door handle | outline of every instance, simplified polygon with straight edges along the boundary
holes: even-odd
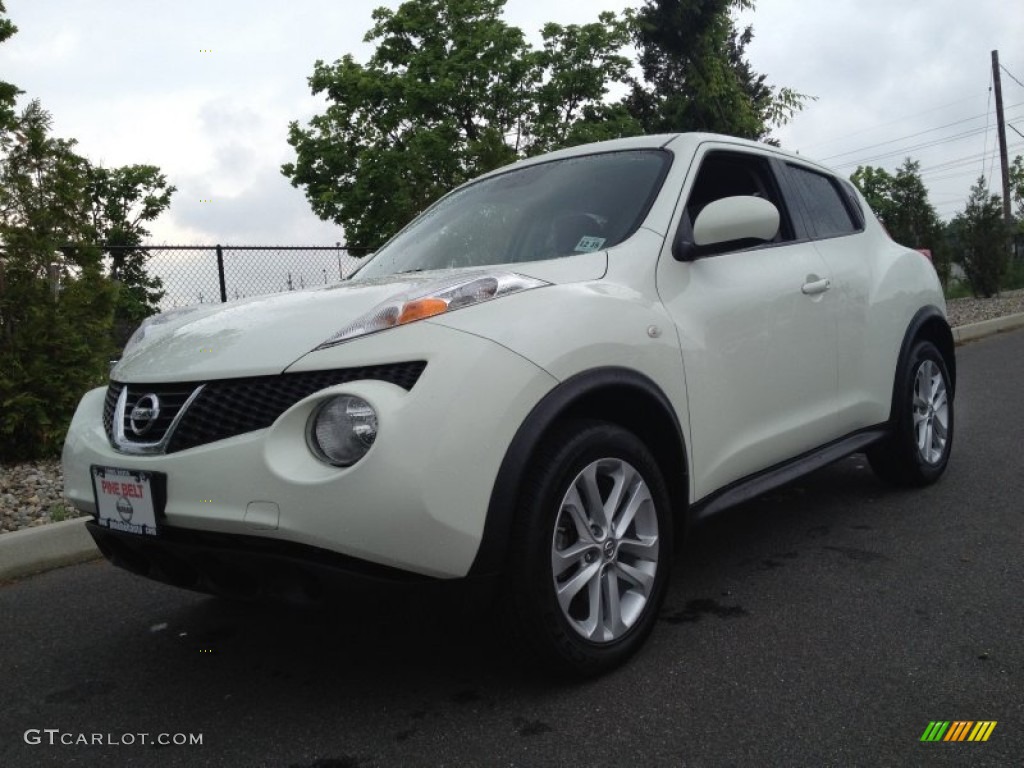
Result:
[[[826,278],[806,282],[802,287],[802,293],[806,295],[813,295],[823,293],[831,288],[831,281]]]

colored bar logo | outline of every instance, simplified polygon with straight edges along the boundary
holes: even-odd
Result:
[[[955,742],[961,742],[965,741],[976,742],[988,741],[998,721],[931,721],[920,738],[921,742],[936,742],[940,741]]]

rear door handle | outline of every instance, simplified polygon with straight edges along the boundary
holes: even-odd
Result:
[[[820,279],[805,283],[802,287],[802,293],[806,295],[813,295],[823,293],[831,288],[831,281],[826,278],[824,279]]]

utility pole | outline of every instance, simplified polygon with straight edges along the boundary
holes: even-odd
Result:
[[[1001,85],[1000,68],[998,54],[998,50],[991,51],[993,74],[993,84],[995,97],[997,122],[1002,179],[1002,198],[1004,217],[1007,226],[1011,226],[1013,222],[1011,211],[1008,155]]]

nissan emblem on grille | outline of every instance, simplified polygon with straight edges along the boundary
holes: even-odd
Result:
[[[155,394],[151,393],[140,397],[131,412],[129,420],[132,431],[135,435],[141,436],[148,432],[155,424],[160,414],[159,397]]]

